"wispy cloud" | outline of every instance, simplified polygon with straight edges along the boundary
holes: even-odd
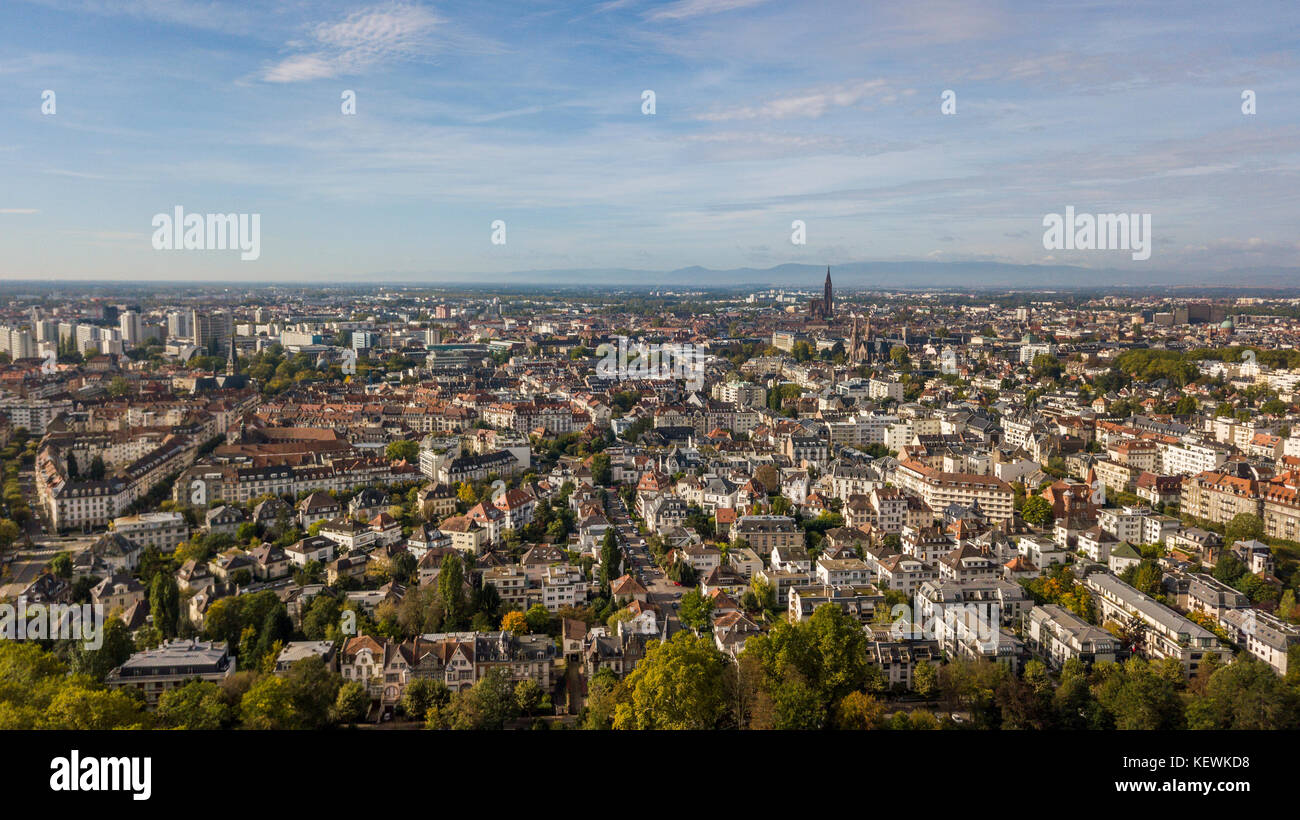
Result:
[[[647,19],[654,21],[675,20],[681,20],[725,12],[757,5],[767,0],[679,0],[647,14]]]
[[[313,27],[308,42],[289,44],[303,52],[288,57],[268,67],[262,76],[267,82],[286,83],[306,81],[342,75],[355,75],[373,66],[395,61],[412,59],[432,49],[431,34],[443,21],[430,10],[422,6],[394,3],[360,10],[337,22],[319,24]]]
[[[1192,8],[1184,19],[1109,0],[1074,5],[1005,0],[892,3],[833,0],[807,5],[746,0],[603,0],[569,5],[515,0],[490,5],[429,0],[330,0],[259,3],[235,0],[31,0],[33,7],[0,16],[0,79],[18,90],[0,147],[0,173],[8,193],[0,217],[0,274],[211,275],[214,256],[159,256],[134,238],[156,212],[179,202],[216,210],[262,212],[283,256],[266,255],[262,271],[321,280],[385,270],[467,271],[571,264],[729,267],[840,258],[1043,261],[1041,217],[1068,204],[1095,212],[1152,212],[1160,260],[1184,269],[1300,264],[1294,228],[1300,208],[1300,112],[1287,102],[1300,96],[1300,61],[1286,36],[1298,17],[1266,0]],[[497,217],[510,221],[510,247],[491,246],[486,226]],[[362,94],[359,116],[343,117],[337,103],[343,86]],[[1239,94],[1249,87],[1260,95],[1257,116],[1242,114]],[[807,221],[808,247],[788,242],[791,220]],[[58,115],[41,115],[39,92],[58,90]],[[941,90],[957,91],[958,114],[941,115]],[[642,89],[656,91],[658,114],[641,114]],[[182,117],[156,100],[196,99]],[[37,233],[78,229],[49,244]]]
[[[879,94],[888,88],[883,80],[877,80],[861,81],[820,89],[812,89],[790,95],[778,97],[758,104],[739,106],[698,115],[697,119],[709,122],[719,122],[741,120],[778,120],[792,118],[818,118],[833,109],[856,105],[868,96]]]
[[[466,119],[470,122],[477,123],[488,123],[515,117],[540,113],[545,110],[542,106],[529,106],[521,108],[504,111],[472,116]]]

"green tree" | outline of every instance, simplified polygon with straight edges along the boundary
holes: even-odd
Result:
[[[929,662],[921,662],[915,665],[912,678],[913,688],[917,694],[925,698],[931,698],[936,694],[938,681],[937,668]]]
[[[443,612],[443,616],[446,627],[454,629],[460,627],[466,619],[464,593],[464,568],[460,556],[456,554],[448,554],[443,559],[437,581]]]
[[[602,666],[589,681],[587,703],[583,718],[583,728],[591,730],[606,730],[612,728],[616,709],[620,700],[622,683],[612,670]]]
[[[684,593],[679,603],[678,614],[682,624],[692,629],[699,631],[708,629],[711,623],[711,616],[714,606],[713,600],[704,596],[695,588],[691,588]]]
[[[60,552],[51,559],[50,567],[51,572],[58,577],[67,579],[72,577],[73,567],[72,561],[70,555],[66,552]],[[0,522],[1,525],[6,522]]]
[[[1157,561],[1145,559],[1137,565],[1130,567],[1121,574],[1121,579],[1145,594],[1154,597],[1162,593],[1163,571]]]
[[[327,667],[321,657],[313,655],[295,662],[284,676],[299,724],[302,728],[317,729],[330,725],[333,717],[333,708],[343,682],[341,677]]]
[[[1247,567],[1232,551],[1224,551],[1212,570],[1212,575],[1218,580],[1230,585],[1236,583],[1243,575],[1247,574]]]
[[[877,728],[883,720],[885,706],[871,694],[863,692],[851,692],[843,698],[836,709],[836,728],[848,730],[865,730]]]
[[[505,723],[516,716],[518,709],[514,696],[514,688],[505,672],[495,668],[490,670],[469,689],[456,693],[448,706],[447,727],[456,730],[498,730],[503,728]]]
[[[599,487],[609,486],[612,482],[612,476],[610,458],[606,453],[598,453],[592,456],[591,465],[591,470],[594,484]]]
[[[1198,409],[1197,401],[1192,396],[1184,395],[1178,401],[1175,405],[1174,411],[1174,415],[1181,416],[1189,416],[1196,413]]]
[[[540,604],[534,604],[525,612],[525,619],[529,633],[534,634],[540,634],[548,632],[551,627],[553,620],[551,613],[547,610],[545,606]]]
[[[334,716],[336,721],[342,723],[356,723],[364,719],[370,706],[370,698],[363,685],[355,681],[347,681],[340,687],[334,706]]]
[[[1240,540],[1258,539],[1264,536],[1264,526],[1261,518],[1253,513],[1239,513],[1230,520],[1226,527],[1225,533],[1226,543],[1230,545]]]
[[[1300,606],[1297,602],[1296,590],[1288,589],[1282,593],[1276,613],[1281,618],[1292,621],[1296,620],[1300,613]]]
[[[622,551],[618,544],[616,533],[612,526],[606,532],[602,540],[601,551],[601,585],[608,584],[613,580],[621,576],[622,558]]]
[[[123,690],[102,690],[89,688],[72,679],[61,688],[46,707],[40,728],[70,731],[95,731],[113,729],[137,729],[150,728],[153,717],[143,711],[141,702],[131,697]]]
[[[269,661],[273,663],[280,649],[292,639],[293,631],[292,622],[284,606],[280,605],[267,610],[262,619],[256,645],[254,663],[261,665]],[[250,662],[245,657],[244,662]]]
[[[1101,664],[1096,671],[1098,680],[1093,687],[1093,693],[1098,703],[1109,715],[1116,730],[1167,730],[1184,728],[1185,719],[1175,680],[1141,658],[1133,658],[1121,664]]]
[[[293,691],[286,679],[273,675],[263,675],[258,677],[242,698],[240,704],[240,720],[244,728],[281,730],[301,728],[300,718],[298,714]]]
[[[425,721],[432,710],[437,710],[447,705],[451,698],[451,692],[442,681],[422,678],[417,678],[409,683],[403,693],[401,705],[408,718],[419,721]]]
[[[168,728],[195,730],[216,730],[230,727],[235,715],[231,705],[224,699],[220,688],[215,682],[195,680],[184,685],[164,692],[159,698],[156,716],[161,725]]]
[[[174,576],[165,572],[158,572],[154,574],[149,593],[150,609],[154,625],[164,640],[176,637],[180,624],[180,594],[178,585]]]
[[[101,645],[97,648],[88,648],[83,641],[73,641],[71,645],[70,670],[73,674],[83,674],[97,682],[103,682],[111,670],[123,664],[135,651],[135,645],[129,630],[121,619],[115,617],[109,619],[101,628]]]
[[[1054,521],[1054,515],[1051,503],[1045,498],[1039,495],[1034,495],[1026,498],[1022,510],[1022,517],[1027,524],[1042,529],[1051,527]]]
[[[616,709],[614,723],[615,729],[707,729],[716,727],[726,710],[723,681],[724,660],[710,638],[681,631],[665,642],[651,642],[644,658],[626,679],[627,698]]]
[[[1300,696],[1285,684],[1269,665],[1247,657],[1216,669],[1210,677],[1204,696],[1192,700],[1187,709],[1188,729],[1271,730],[1291,730],[1300,726]]]
[[[1108,721],[1101,708],[1095,701],[1091,692],[1088,671],[1084,664],[1077,658],[1071,658],[1063,665],[1059,675],[1059,682],[1053,694],[1052,704],[1055,715],[1055,725],[1062,728],[1079,730],[1093,728],[1107,728]]]
[[[815,610],[810,622],[815,648],[819,657],[816,680],[826,702],[838,701],[849,693],[862,688],[867,680],[868,639],[860,624],[850,617],[838,605],[824,604]]]
[[[692,587],[697,583],[698,578],[697,574],[689,562],[682,559],[673,562],[666,574],[668,579],[682,586]]]
[[[413,463],[417,461],[419,457],[419,445],[416,441],[402,440],[390,442],[385,449],[385,456],[390,461],[404,461],[408,463]]]
[[[338,626],[342,612],[342,604],[338,598],[329,594],[318,594],[312,598],[302,619],[302,631],[308,640],[318,641],[336,638]]]
[[[0,550],[9,548],[18,538],[21,534],[21,530],[18,524],[10,518],[0,518]],[[59,577],[71,577],[71,562],[69,557],[66,568],[67,574]],[[11,502],[10,506],[11,512],[14,506]]]
[[[527,716],[533,715],[541,705],[544,693],[540,685],[530,678],[521,681],[516,685],[514,694],[517,707],[521,713]]]
[[[802,730],[821,729],[825,726],[827,709],[817,690],[796,674],[788,678],[776,686],[770,696],[771,708],[763,710],[764,719],[760,720],[756,728],[767,728],[781,730]]]

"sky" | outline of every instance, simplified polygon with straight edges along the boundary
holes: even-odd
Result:
[[[979,0],[789,3],[776,0],[608,0],[604,2],[236,2],[184,0],[6,0],[0,7],[0,278],[337,282],[471,280],[475,274],[551,269],[761,268],[791,262],[834,265],[854,261],[987,261],[1132,269],[1135,280],[1158,271],[1300,266],[1300,6],[1292,2],[986,2]],[[1126,251],[1045,249],[1044,216],[1066,210],[1152,215],[1152,254],[1143,262]],[[237,251],[154,249],[154,216],[184,212],[260,214],[260,256],[246,262]],[[790,241],[795,220],[805,225],[805,244]],[[1242,113],[1244,90],[1254,92],[1255,114]],[[944,91],[954,92],[955,114],[942,113]],[[497,219],[505,223],[505,244],[492,243]],[[347,91],[355,94],[355,115],[342,112]],[[43,113],[45,91],[54,91],[54,113]],[[645,113],[645,91],[654,93],[654,113]]]

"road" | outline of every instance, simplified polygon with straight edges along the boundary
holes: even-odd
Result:
[[[613,500],[608,507],[611,521],[615,526],[629,563],[628,571],[646,587],[649,593],[649,602],[659,607],[661,614],[667,619],[669,636],[682,628],[677,613],[677,605],[687,588],[676,586],[655,564],[644,537],[639,534],[628,509],[621,497],[610,493]]]
[[[0,585],[0,599],[16,597],[33,582],[49,561],[49,557],[33,556],[29,553],[23,553],[23,557],[14,559],[11,563],[6,565],[6,572]]]
[[[0,583],[0,598],[15,597],[32,583],[55,555],[64,551],[74,556],[91,545],[98,536],[94,535],[84,536],[47,536],[37,539],[33,547],[17,550],[13,561],[6,566],[7,571]]]
[[[19,471],[19,482],[25,500],[33,515],[26,523],[26,532],[28,537],[34,541],[45,535],[50,530],[44,507],[40,504],[35,483],[34,469],[26,468]]]

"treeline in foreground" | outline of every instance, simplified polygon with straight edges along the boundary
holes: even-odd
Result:
[[[797,625],[779,621],[769,633],[752,637],[735,663],[716,649],[711,638],[683,631],[665,643],[651,642],[645,657],[624,680],[602,670],[589,683],[587,704],[573,725],[589,729],[916,729],[967,727],[986,729],[1300,729],[1300,673],[1281,678],[1267,665],[1246,657],[1223,666],[1207,665],[1188,681],[1177,662],[1136,660],[1087,668],[1072,660],[1058,674],[1031,660],[1019,676],[998,663],[961,660],[917,667],[912,700],[900,701],[890,694],[878,668],[868,663],[868,640],[860,625],[829,605]],[[220,683],[196,681],[163,694],[156,711],[148,711],[133,690],[107,690],[91,658],[23,642],[0,642],[0,729],[223,728],[272,729],[317,729],[363,721],[371,706],[362,685],[345,681],[316,658],[302,660],[282,676],[269,670],[237,672]],[[453,694],[440,681],[420,680],[408,685],[398,711],[399,719],[420,721],[430,729],[548,728],[565,724],[540,718],[551,713],[550,695],[530,680],[516,684],[495,670],[467,689]]]

